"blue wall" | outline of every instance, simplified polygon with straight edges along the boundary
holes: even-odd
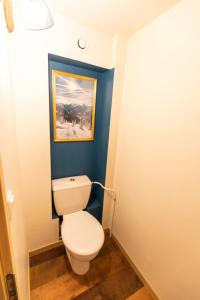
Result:
[[[50,106],[51,160],[51,175],[52,179],[60,178],[69,176],[86,175],[93,181],[99,181],[104,184],[105,182],[106,167],[109,131],[113,84],[114,70],[109,70],[69,59],[64,58],[49,54],[49,84]],[[53,123],[52,100],[52,69],[97,78],[97,89],[96,108],[94,141],[74,142],[53,142]],[[99,187],[93,187],[90,200],[87,209],[91,213],[100,221],[102,220],[103,198],[103,193]],[[55,216],[55,211],[53,211],[53,216]]]

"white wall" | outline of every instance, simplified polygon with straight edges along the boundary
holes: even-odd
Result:
[[[200,266],[200,161],[200,36],[200,0],[183,0],[173,8],[130,38],[128,46],[122,107],[115,179],[118,198],[114,228],[114,233],[139,269],[155,291],[161,300],[177,300],[200,299],[200,286],[199,282]]]
[[[29,271],[28,258],[28,253],[25,232],[24,216],[22,199],[22,195],[20,190],[19,173],[19,165],[17,153],[16,128],[13,99],[11,89],[11,84],[9,68],[8,47],[9,38],[5,28],[4,23],[2,3],[0,1],[0,69],[1,67],[0,76],[0,153],[4,176],[4,180],[6,192],[11,189],[15,197],[15,201],[13,207],[7,210],[9,233],[11,241],[11,250],[14,262],[14,272],[15,272],[18,290],[20,300],[29,300],[29,288],[28,275]]]
[[[13,96],[14,94],[16,116],[21,180],[26,216],[26,225],[29,251],[54,242],[58,239],[58,220],[51,220],[51,201],[50,150],[49,127],[49,102],[48,79],[48,53],[54,54],[74,59],[107,68],[112,68],[113,40],[112,36],[106,35],[91,28],[69,20],[63,17],[53,13],[55,26],[48,30],[35,32],[25,30],[21,15],[21,10],[19,4],[15,10],[15,30],[12,35],[11,56],[11,60],[13,84]],[[81,51],[77,46],[77,40],[80,36],[84,37],[88,42],[88,47],[86,51]],[[119,98],[116,98],[114,105],[118,105]],[[114,127],[117,119],[112,122]],[[112,152],[110,157],[112,160]]]
[[[106,176],[106,183],[105,183],[107,187],[113,187],[114,173],[116,157],[116,152],[118,136],[119,124],[119,119],[121,107],[122,92],[124,71],[126,55],[127,45],[127,38],[120,35],[116,35],[113,37],[112,52],[112,64],[115,68],[113,87],[113,93],[110,126],[109,140],[108,151],[107,163]],[[110,228],[112,219],[113,203],[113,194],[104,192],[104,199],[103,218],[102,223],[104,228]]]

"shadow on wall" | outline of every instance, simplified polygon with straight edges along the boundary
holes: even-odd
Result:
[[[93,181],[99,181],[104,184],[105,182],[107,156],[109,133],[110,120],[112,97],[114,69],[109,70],[73,60],[49,54],[49,76],[50,122],[51,157],[51,178],[54,179],[71,176],[82,175],[86,175]],[[93,78],[97,79],[96,112],[95,116],[94,141],[65,142],[54,142],[53,131],[53,115],[52,82],[52,70],[56,70]],[[102,218],[103,202],[103,191],[98,187],[93,187],[90,199],[86,210],[96,217],[101,222]],[[54,208],[52,204],[53,219],[57,217]]]

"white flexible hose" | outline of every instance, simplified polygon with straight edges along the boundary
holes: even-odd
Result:
[[[96,184],[100,186],[103,190],[110,192],[113,194],[113,206],[112,217],[111,221],[110,234],[110,238],[112,235],[112,231],[114,218],[115,208],[116,197],[116,193],[113,189],[105,187],[104,185],[99,182],[95,181],[93,182],[92,183],[92,184]]]

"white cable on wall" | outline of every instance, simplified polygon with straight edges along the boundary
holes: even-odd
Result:
[[[110,192],[113,194],[113,202],[114,200],[113,205],[112,217],[111,221],[110,234],[110,238],[112,235],[112,231],[114,218],[115,208],[116,197],[116,193],[113,189],[105,187],[104,185],[99,182],[95,181],[93,182],[92,183],[92,184],[96,184],[100,186],[103,190]]]

